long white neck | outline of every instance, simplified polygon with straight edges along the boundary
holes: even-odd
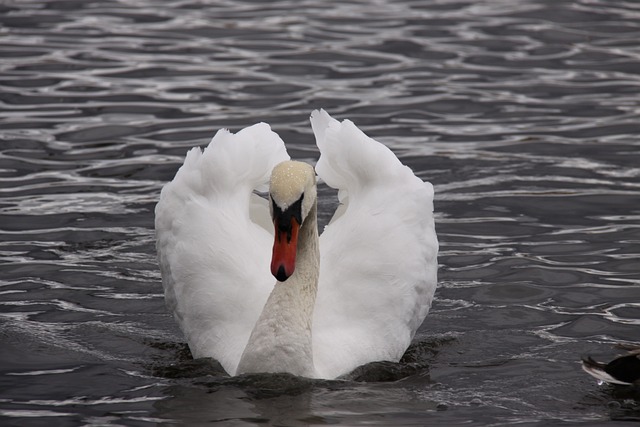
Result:
[[[267,301],[250,337],[239,363],[237,373],[284,372],[307,377],[315,377],[311,332],[312,328],[313,309],[315,304],[319,274],[319,254],[317,220],[317,204],[315,203],[300,228],[295,271],[285,282],[277,282]]]

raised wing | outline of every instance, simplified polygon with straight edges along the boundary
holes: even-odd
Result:
[[[321,109],[312,113],[311,121],[321,155],[316,167],[317,174],[330,186],[338,189],[341,206],[320,237],[321,258],[320,279],[314,317],[314,360],[319,377],[329,378],[343,374],[364,363],[383,360],[397,361],[403,354],[430,308],[436,286],[438,244],[433,221],[433,186],[417,178],[409,168],[403,165],[388,148],[365,135],[350,121],[337,122]]]
[[[274,284],[269,268],[270,253],[273,237],[265,224],[269,223],[268,202],[253,194],[253,190],[267,184],[273,167],[280,162],[289,159],[283,141],[264,122],[241,130],[235,135],[225,130],[218,131],[206,149],[195,148],[189,151],[183,164],[172,181],[163,188],[156,210],[155,222],[158,258],[161,269],[166,300],[186,338],[194,357],[212,357],[219,361],[228,373],[234,374],[253,327]]]

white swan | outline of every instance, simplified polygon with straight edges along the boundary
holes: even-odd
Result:
[[[173,181],[164,186],[156,211],[157,248],[166,301],[186,337],[194,357],[214,357],[230,375],[254,372],[286,372],[301,376],[330,379],[345,374],[363,364],[374,361],[399,361],[429,310],[436,286],[438,244],[433,222],[433,187],[415,176],[388,148],[368,137],[349,121],[338,122],[322,110],[312,112],[311,123],[321,155],[315,171],[329,186],[337,188],[340,205],[326,230],[318,238],[315,172],[310,165],[289,161],[283,142],[264,122],[244,129],[234,135],[225,130],[219,131],[205,150],[191,149]],[[263,191],[269,182],[269,202],[253,193],[255,189]]]

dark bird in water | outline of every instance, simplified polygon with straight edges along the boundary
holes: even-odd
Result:
[[[628,353],[618,357],[607,363],[597,362],[590,357],[582,358],[582,369],[598,380],[613,384],[626,385],[640,385],[640,347],[620,345],[619,347],[628,350]]]

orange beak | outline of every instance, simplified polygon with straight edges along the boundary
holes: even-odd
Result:
[[[283,282],[287,280],[293,273],[295,269],[296,253],[297,249],[298,235],[300,225],[295,217],[291,216],[289,224],[284,228],[280,227],[277,221],[274,221],[275,229],[275,235],[271,265],[271,271],[273,275],[278,281]]]

